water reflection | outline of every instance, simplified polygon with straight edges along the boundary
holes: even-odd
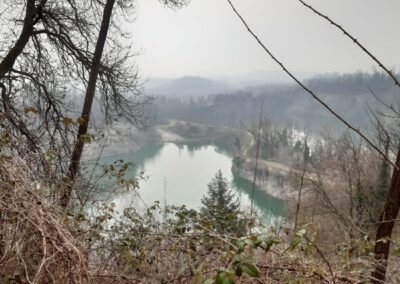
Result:
[[[138,200],[138,196],[132,192],[126,192],[113,198],[118,210],[122,210],[127,206],[139,206],[144,203],[152,204],[156,201],[176,205],[185,205],[190,208],[198,209],[201,205],[201,198],[208,190],[207,185],[220,168],[223,174],[231,183],[232,188],[240,198],[243,210],[249,208],[252,189],[252,183],[240,177],[233,176],[231,171],[232,159],[223,151],[213,146],[202,143],[179,144],[168,143],[149,145],[136,152],[129,152],[123,155],[110,156],[103,159],[103,163],[109,163],[115,160],[122,159],[126,162],[134,162],[135,168],[128,174],[132,176],[139,171],[144,171],[149,180],[141,181],[138,193],[143,200]],[[282,214],[284,205],[283,201],[272,196],[256,186],[254,196],[254,203],[256,210],[265,223],[271,223]]]
[[[264,190],[257,186],[256,185],[254,193],[254,206],[259,215],[262,219],[267,221],[268,223],[272,223],[274,218],[279,217],[283,213],[284,207],[284,202],[280,199],[273,196],[269,194]],[[231,184],[233,188],[237,191],[243,205],[242,205],[246,210],[246,206],[250,207],[251,202],[252,188],[252,183],[246,179],[239,176],[234,176]]]

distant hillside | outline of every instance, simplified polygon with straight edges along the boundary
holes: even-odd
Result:
[[[341,124],[325,109],[314,100],[299,87],[292,84],[265,84],[205,97],[189,102],[178,100],[169,100],[167,96],[159,98],[155,103],[156,112],[159,119],[168,118],[173,118],[215,125],[241,126],[249,123],[255,119],[260,107],[262,97],[264,102],[264,112],[272,116],[275,120],[292,122],[301,128],[305,126],[317,129],[324,125],[334,128],[342,128]],[[400,93],[391,80],[379,73],[355,73],[342,75],[323,75],[305,80],[305,84],[317,94],[335,110],[349,121],[358,127],[367,128],[371,125],[370,116],[367,111],[370,108],[375,111],[379,109],[384,110],[383,105],[373,96],[372,92],[388,105],[392,104],[397,105],[400,97]]]
[[[246,87],[267,84],[293,84],[293,81],[287,74],[280,70],[281,71],[256,71],[235,76],[218,76],[213,79],[215,79],[229,84],[238,88],[242,88]],[[295,72],[295,74],[300,80],[304,80],[304,79],[313,77],[316,73],[308,72]]]
[[[152,77],[147,79],[144,84],[147,93],[155,95],[162,95],[178,97],[196,97],[206,95],[229,92],[253,86],[257,86],[267,84],[293,84],[293,80],[281,71],[257,71],[255,72],[234,76],[212,76],[207,78],[198,76],[186,76],[178,78],[164,78]],[[295,74],[301,79],[311,78],[314,73],[306,72],[300,72]]]
[[[179,78],[175,80],[171,80],[163,81],[160,79],[154,80],[150,80],[146,87],[146,92],[150,94],[157,95],[161,95],[179,97],[195,97],[219,93],[226,92],[234,90],[230,85],[222,82],[204,78],[196,76],[184,76],[186,77]]]

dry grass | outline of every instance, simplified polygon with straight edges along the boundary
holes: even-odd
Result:
[[[5,283],[87,283],[89,279],[88,265],[85,255],[63,220],[62,214],[50,205],[43,201],[37,190],[32,187],[31,171],[21,159],[1,158],[0,163],[0,266],[1,276]]]
[[[98,242],[100,248],[95,249],[86,243],[82,235],[94,233],[90,230],[80,233],[80,237],[75,236],[68,225],[64,215],[42,197],[39,190],[33,187],[34,175],[22,160],[15,158],[0,158],[0,283],[201,283],[206,279],[213,279],[220,268],[229,266],[233,258],[222,256],[226,250],[226,243],[220,242],[221,237],[214,238],[208,235],[187,234],[177,235],[159,232],[157,228],[153,231],[143,231],[140,223],[137,230],[124,230],[125,226],[121,226],[121,241],[128,235],[138,242],[136,249],[126,248],[116,243],[118,238],[110,238]],[[365,275],[360,269],[368,270],[368,263],[346,262],[353,264],[343,266],[343,262],[332,261],[336,258],[329,254],[333,272],[330,272],[322,257],[311,247],[312,252],[308,255],[301,250],[293,251],[287,250],[289,238],[271,251],[265,252],[260,249],[247,251],[243,254],[253,254],[254,262],[260,271],[260,278],[252,278],[245,275],[234,280],[238,283],[332,283],[334,278],[336,283],[362,283]],[[97,234],[103,237],[103,228]],[[208,245],[201,245],[205,240]]]

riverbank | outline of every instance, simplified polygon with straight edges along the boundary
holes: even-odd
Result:
[[[156,127],[157,131],[160,136],[162,141],[167,142],[179,143],[192,142],[209,144],[213,144],[220,150],[228,154],[233,157],[232,168],[232,173],[253,183],[256,160],[255,158],[256,148],[256,144],[252,136],[248,131],[225,127],[217,127],[177,120],[171,120],[164,124]],[[287,174],[292,170],[288,166],[275,161],[258,159],[256,185],[261,188],[269,194],[279,198],[286,199],[290,195],[287,187],[285,187],[285,181]]]
[[[218,150],[225,153],[233,158],[232,165],[232,173],[253,183],[255,166],[256,162],[255,157],[256,149],[255,142],[252,136],[248,131],[226,127],[212,126],[178,120],[170,120],[163,124],[154,126],[144,131],[140,131],[125,124],[116,125],[113,129],[105,131],[99,134],[100,139],[96,142],[87,145],[84,152],[86,160],[96,160],[100,155],[104,157],[110,156],[114,156],[136,151],[141,149],[147,145],[154,143],[165,143],[169,142],[178,144],[193,143],[216,146]],[[285,186],[286,177],[290,170],[289,167],[276,161],[259,159],[257,163],[257,172],[256,185],[268,193],[278,198],[285,199],[289,196],[289,191]]]

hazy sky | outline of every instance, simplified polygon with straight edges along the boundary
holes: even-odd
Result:
[[[217,75],[228,76],[249,73],[262,70],[272,71],[280,69],[271,61],[250,36],[239,21],[225,0],[193,0],[188,7],[175,11],[166,8],[157,0],[137,0],[137,20],[128,27],[132,33],[134,46],[143,52],[136,59],[142,74],[153,77],[174,77],[186,75],[212,76]],[[253,29],[264,42],[290,70],[302,72],[351,72],[361,70],[372,70],[373,62],[335,28],[304,7],[296,0],[232,0]],[[388,66],[398,68],[400,64],[400,0],[307,0],[307,2],[339,22]]]

